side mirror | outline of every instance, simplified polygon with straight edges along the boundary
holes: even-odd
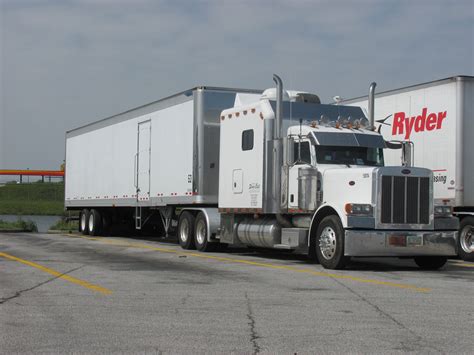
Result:
[[[405,141],[403,142],[402,143],[402,166],[409,167],[413,166],[414,162],[414,146],[413,142],[409,141]]]
[[[405,167],[409,167],[413,166],[414,162],[414,143],[411,141],[385,141],[385,144],[388,149],[400,149],[402,150],[401,155],[401,165]]]
[[[283,140],[284,149],[283,150],[283,157],[284,165],[288,165],[289,166],[294,164],[294,145],[295,141],[293,137],[285,137]]]

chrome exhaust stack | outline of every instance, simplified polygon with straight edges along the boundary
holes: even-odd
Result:
[[[283,118],[283,83],[281,79],[278,75],[274,74],[273,79],[276,84],[276,106],[274,119],[269,119],[264,121],[265,137],[265,159],[264,182],[263,213],[276,214],[281,212],[281,204],[282,194],[281,179],[283,160],[282,126]]]
[[[369,118],[368,116],[370,128],[372,130],[376,129],[375,128],[375,122],[374,111],[375,95],[375,91],[376,83],[372,82],[369,88],[368,107],[368,112]]]
[[[274,74],[273,79],[277,86],[276,89],[276,109],[275,116],[274,135],[274,139],[278,139],[282,138],[281,130],[283,118],[283,84],[281,79],[278,75]]]

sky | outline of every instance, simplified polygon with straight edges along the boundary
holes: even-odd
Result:
[[[264,89],[273,86],[272,73],[282,76],[285,88],[317,93],[326,104],[335,94],[347,98],[365,95],[371,82],[376,80],[378,92],[456,75],[474,75],[474,0],[440,1],[436,0],[384,1],[359,0],[305,1],[294,0],[278,1],[217,0],[213,1],[81,0],[0,0],[0,169],[58,169],[64,158],[65,131],[199,85]]]

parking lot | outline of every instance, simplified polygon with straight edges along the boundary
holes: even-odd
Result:
[[[120,352],[193,353],[308,353],[321,352],[394,353],[398,352],[467,353],[472,351],[472,331],[474,324],[474,264],[453,259],[440,271],[420,271],[411,260],[387,259],[355,259],[345,271],[328,271],[298,255],[247,249],[230,249],[226,252],[204,253],[183,250],[175,244],[142,238],[122,237],[86,237],[75,234],[54,235],[46,234],[0,234],[0,353],[97,353]]]

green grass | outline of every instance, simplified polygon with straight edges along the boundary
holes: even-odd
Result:
[[[52,225],[49,229],[52,230],[71,231],[77,231],[78,229],[78,221],[70,221],[68,222],[64,219],[60,219],[56,224]]]
[[[31,221],[26,221],[21,219],[14,222],[8,222],[1,220],[0,221],[0,230],[16,230],[21,231],[36,232],[38,231],[37,227],[35,223]]]
[[[8,184],[0,187],[0,214],[27,215],[64,215],[64,183],[31,183],[29,184]]]

